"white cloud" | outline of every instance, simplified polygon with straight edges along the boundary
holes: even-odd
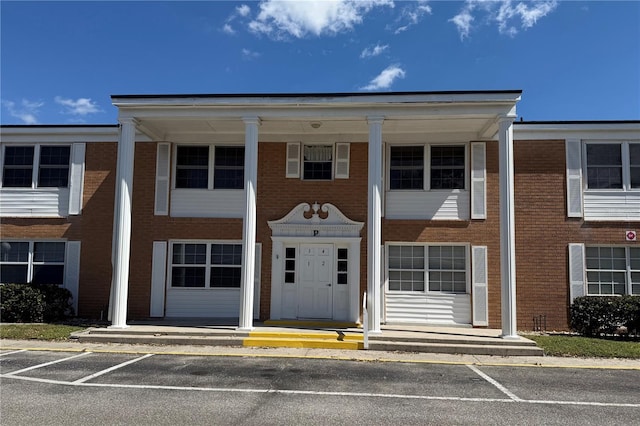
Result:
[[[243,48],[242,50],[242,54],[243,58],[248,59],[255,59],[261,56],[262,55],[258,52],[252,51],[249,49]]]
[[[539,19],[547,15],[556,9],[558,5],[558,0],[525,1],[501,0],[467,0],[459,14],[450,19],[456,26],[460,35],[461,39],[469,36],[469,33],[472,28],[472,23],[475,19],[474,14],[477,12],[485,15],[485,22],[497,24],[498,30],[501,34],[508,35],[512,37],[516,35],[520,29],[527,29],[533,27]]]
[[[22,99],[19,105],[12,101],[6,100],[1,101],[2,105],[4,106],[12,117],[22,120],[24,124],[38,124],[37,114],[39,113],[39,108],[43,106],[45,102],[39,101],[30,101],[26,99]]]
[[[389,45],[384,45],[376,44],[376,45],[372,47],[368,47],[363,50],[360,55],[360,58],[364,58],[377,56],[379,55],[389,48]]]
[[[396,20],[396,24],[402,24],[397,28],[395,29],[394,34],[398,34],[405,31],[410,27],[419,23],[425,15],[429,14],[433,11],[426,0],[421,0],[416,2],[412,2],[401,10],[400,17]]]
[[[250,12],[250,8],[248,5],[244,4],[235,8],[239,16],[245,17],[248,16]]]
[[[232,28],[230,24],[226,23],[228,24],[224,24],[222,28],[222,32],[232,35],[236,33],[236,31]]]
[[[390,87],[396,79],[400,78],[404,78],[406,73],[400,66],[396,65],[391,65],[381,72],[378,76],[371,80],[369,84],[361,88],[361,90],[373,90],[386,89]]]
[[[281,39],[290,36],[301,38],[309,34],[317,36],[328,35],[333,35],[352,29],[354,25],[361,23],[365,15],[374,8],[384,6],[393,7],[393,0],[335,0],[313,1],[293,1],[267,0],[260,3],[260,11],[256,18],[249,23],[249,28],[252,32],[265,34],[276,39]]]
[[[64,98],[57,96],[55,98],[55,102],[65,107],[64,113],[74,115],[78,115],[83,116],[94,113],[101,112],[101,110],[97,104],[89,98],[79,98],[76,100]]]

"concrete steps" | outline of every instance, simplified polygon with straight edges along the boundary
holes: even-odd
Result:
[[[268,326],[255,331],[247,332],[226,328],[195,328],[135,326],[124,330],[96,328],[86,330],[72,335],[81,343],[107,343],[175,345],[269,347],[298,348],[313,348],[343,350],[355,350],[364,349],[364,337],[361,330],[316,330],[280,328],[269,330]],[[524,338],[509,340],[494,337],[467,335],[447,335],[439,336],[435,333],[382,332],[383,334],[369,335],[369,350],[384,351],[507,356],[543,356],[543,350],[537,347],[534,342]]]

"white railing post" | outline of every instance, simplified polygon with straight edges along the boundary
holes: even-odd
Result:
[[[369,348],[369,343],[368,338],[369,330],[368,323],[369,321],[367,307],[367,294],[368,293],[364,292],[363,299],[363,334],[364,338],[363,345],[364,350]]]

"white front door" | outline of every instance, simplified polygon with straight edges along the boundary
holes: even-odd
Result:
[[[300,283],[298,295],[298,318],[309,318],[328,319],[332,318],[333,294],[333,245],[329,244],[302,244],[300,247]]]

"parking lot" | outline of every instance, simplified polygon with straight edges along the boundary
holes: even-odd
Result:
[[[634,424],[640,416],[640,371],[634,370],[428,364],[416,362],[383,362],[318,359],[238,356],[201,356],[47,351],[0,351],[0,375],[2,386],[1,411],[4,424],[326,424],[350,422],[355,424],[424,423],[561,424],[580,422],[586,424]]]

